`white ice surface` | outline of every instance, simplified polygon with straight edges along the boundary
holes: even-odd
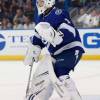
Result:
[[[24,100],[26,86],[29,72],[29,68],[24,66],[22,62],[20,61],[0,61],[0,100]],[[71,75],[74,80],[79,91],[82,96],[83,100],[100,100],[100,61],[81,61],[77,66],[74,72],[71,72]],[[57,98],[57,94],[55,93],[54,93],[51,99],[51,100],[55,100]]]

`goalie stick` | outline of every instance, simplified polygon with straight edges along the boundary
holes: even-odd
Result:
[[[32,59],[33,62],[32,62],[30,66],[29,64],[30,68],[29,75],[27,84],[26,91],[26,98],[27,96],[29,91],[31,79],[32,71],[33,67],[34,59]]]

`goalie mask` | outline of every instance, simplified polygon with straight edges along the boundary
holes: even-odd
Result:
[[[55,4],[55,0],[37,0],[36,7],[37,5],[38,13],[39,15],[43,13],[43,12],[49,8],[50,8]]]

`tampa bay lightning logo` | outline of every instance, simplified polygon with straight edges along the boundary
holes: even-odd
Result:
[[[5,46],[6,42],[5,44],[5,39],[3,35],[1,33],[0,36],[0,50],[3,50]]]
[[[62,12],[62,10],[61,9],[57,9],[55,12],[56,15],[60,15]]]

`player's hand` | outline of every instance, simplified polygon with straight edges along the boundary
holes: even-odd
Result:
[[[32,57],[28,55],[26,55],[24,61],[24,65],[27,66],[27,65],[32,66],[34,62],[35,62],[34,57]]]
[[[33,62],[38,62],[40,53],[41,52],[41,48],[39,48],[39,47],[34,45],[31,43],[29,43],[28,47],[24,61],[24,64],[27,65],[32,66],[33,64]]]

